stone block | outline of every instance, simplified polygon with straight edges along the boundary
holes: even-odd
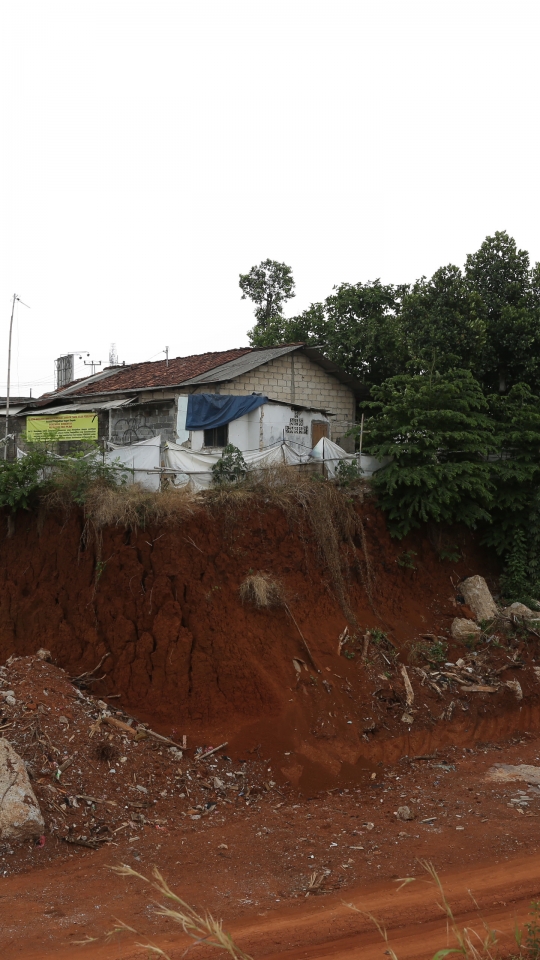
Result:
[[[0,840],[28,840],[41,836],[46,827],[36,798],[31,786],[26,769],[22,760],[6,739],[0,737]]]

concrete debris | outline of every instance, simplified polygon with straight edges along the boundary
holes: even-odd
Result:
[[[6,739],[0,737],[0,839],[5,840],[23,840],[33,839],[43,835],[45,827],[44,821],[24,764],[22,760]]]
[[[405,805],[398,808],[396,812],[396,816],[403,821],[409,821],[414,820],[415,816],[409,807]]]
[[[40,648],[36,653],[35,656],[40,659],[48,662],[52,661],[52,656],[50,651],[44,648]]]
[[[503,615],[507,617],[517,616],[517,617],[529,620],[540,620],[540,612],[532,610],[523,604],[518,602],[515,602],[503,610]]]
[[[540,766],[536,766],[524,764],[517,765],[501,764],[495,764],[488,772],[487,776],[489,780],[504,781],[513,781],[520,780],[532,785],[540,786]]]
[[[510,680],[506,682],[507,687],[512,690],[515,694],[517,700],[523,700],[523,693],[521,685],[518,680]]]
[[[465,602],[475,614],[477,621],[488,620],[494,619],[498,614],[498,610],[484,578],[477,575],[460,582],[459,588],[465,600]]]
[[[476,637],[481,633],[481,629],[474,621],[462,618],[455,618],[452,623],[451,628],[451,634],[454,640],[463,641]]]

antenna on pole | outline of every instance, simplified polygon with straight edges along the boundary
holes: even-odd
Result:
[[[15,302],[19,302],[30,310],[29,305],[25,304],[15,292],[13,295],[9,329],[8,348],[8,362],[7,373],[6,396],[6,408],[5,413],[6,419],[5,430],[4,459],[7,460],[7,453],[9,424],[10,387],[11,357],[12,333],[15,306]]]
[[[91,366],[91,375],[93,375],[95,371],[95,367],[96,368],[102,365],[102,361],[90,361],[88,362],[84,361],[84,365]]]

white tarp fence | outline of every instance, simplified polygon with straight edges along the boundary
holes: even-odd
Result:
[[[212,467],[220,459],[221,455],[193,451],[172,442],[167,442],[165,449],[165,463],[168,468],[175,471],[173,483],[179,486],[189,483],[196,489],[206,489],[212,484]],[[257,469],[275,465],[288,465],[309,462],[310,457],[297,453],[291,445],[286,441],[260,451],[249,451],[243,452],[243,458],[249,469]]]
[[[108,450],[105,454],[105,462],[113,466],[122,466],[126,468],[126,478],[128,483],[138,483],[150,490],[160,490],[160,472],[161,460],[160,456],[161,436],[160,435],[126,446],[122,446],[107,442]]]
[[[366,478],[370,477],[389,462],[391,458],[386,458],[379,460],[371,456],[348,453],[339,446],[329,439],[323,437],[311,451],[311,456],[316,459],[324,461],[328,477],[334,478],[337,466],[340,460],[344,460],[357,463],[362,476]]]
[[[331,478],[335,478],[336,469],[340,461],[345,460],[351,463],[358,463],[358,457],[354,454],[348,453],[338,445],[326,437],[322,437],[310,453],[314,459],[323,460],[327,472],[327,476]]]

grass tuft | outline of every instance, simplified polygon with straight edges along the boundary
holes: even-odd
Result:
[[[247,576],[240,586],[240,596],[243,602],[250,602],[259,608],[268,608],[284,605],[284,599],[283,586],[280,580],[271,577],[267,574],[263,572],[259,572]]]

